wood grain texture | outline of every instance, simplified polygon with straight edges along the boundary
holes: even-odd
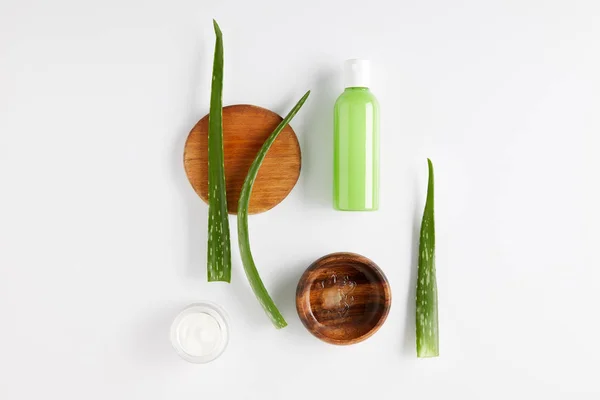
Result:
[[[339,345],[346,345],[360,342],[373,335],[386,320],[391,304],[391,291],[387,279],[379,267],[370,259],[354,253],[333,253],[319,259],[309,266],[302,276],[298,284],[296,294],[296,305],[299,316],[305,327],[316,337],[326,342]]]
[[[223,126],[224,154],[228,212],[236,215],[241,188],[249,168],[266,139],[282,120],[282,117],[267,109],[251,105],[231,105],[223,108]],[[249,207],[249,214],[256,214],[269,210],[278,204],[288,195],[295,185],[299,177],[301,166],[301,152],[297,137],[292,128],[288,124],[279,135],[268,152],[260,169],[253,187]],[[208,114],[198,122],[188,136],[184,151],[184,167],[189,180],[197,194],[206,202],[208,201],[208,161],[207,157],[208,133]]]

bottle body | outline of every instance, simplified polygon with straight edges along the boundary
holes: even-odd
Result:
[[[337,100],[334,109],[334,206],[337,210],[350,211],[373,211],[378,209],[379,205],[379,118],[380,114],[378,101],[367,87],[347,87]]]

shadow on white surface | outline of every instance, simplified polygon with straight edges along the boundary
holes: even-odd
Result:
[[[280,278],[273,290],[273,298],[289,325],[285,329],[286,333],[292,337],[300,343],[306,342],[312,338],[299,319],[296,307],[296,290],[299,279],[311,261],[304,262],[296,262],[294,266],[289,268],[288,272]]]
[[[246,323],[253,325],[256,324],[263,324],[267,327],[270,323],[262,309],[251,288],[238,255],[238,245],[237,240],[232,240],[232,273],[231,282],[228,295],[229,293],[236,301],[235,309],[239,311],[236,314],[242,317]],[[260,274],[260,265],[257,266]],[[267,290],[272,290],[271,288],[267,287]]]
[[[204,203],[196,193],[187,178],[184,166],[184,147],[189,133],[195,125],[208,111],[200,105],[209,103],[210,95],[210,87],[200,84],[205,81],[201,77],[211,73],[203,66],[203,48],[198,48],[197,56],[194,60],[192,79],[188,86],[187,101],[189,108],[185,111],[183,120],[179,123],[174,136],[170,158],[170,163],[174,182],[177,187],[177,193],[183,204],[179,207],[182,211],[187,229],[186,242],[181,245],[186,256],[184,277],[206,280],[206,247],[205,243],[207,239],[206,233],[208,228],[207,223],[207,208]],[[207,99],[201,103],[198,98]]]
[[[337,96],[342,92],[337,84],[335,69],[325,69],[317,75],[316,81],[312,84],[311,93],[306,105],[305,115],[309,116],[300,137],[302,152],[302,167],[301,182],[304,189],[303,198],[305,204],[315,204],[331,208],[333,180],[333,106]]]
[[[404,325],[404,334],[402,347],[402,351],[405,356],[415,357],[416,351],[416,323],[415,319],[416,307],[416,290],[417,278],[418,258],[420,229],[424,202],[422,207],[420,200],[423,196],[418,196],[418,200],[414,202],[413,213],[413,222],[410,265],[410,277],[408,284],[407,296],[405,305],[406,311]],[[414,193],[418,193],[418,186],[415,181],[415,188]]]
[[[172,346],[170,340],[170,331],[171,325],[175,317],[187,304],[171,304],[161,309],[154,307],[150,307],[136,319],[132,322],[131,342],[128,343],[128,351],[131,352],[134,361],[145,366],[152,365],[156,365],[160,367],[164,367],[165,363],[181,361]]]

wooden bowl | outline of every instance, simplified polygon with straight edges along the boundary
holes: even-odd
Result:
[[[357,343],[366,339],[374,334],[386,320],[391,304],[391,291],[386,277],[379,267],[371,260],[361,255],[350,253],[333,253],[319,259],[309,266],[300,279],[296,293],[296,305],[299,316],[305,327],[316,337],[331,344],[346,345]]]
[[[228,212],[236,215],[241,188],[251,165],[264,142],[281,121],[282,117],[271,111],[261,107],[250,105],[232,105],[223,108],[223,129],[224,163]],[[286,198],[298,180],[301,167],[301,152],[297,137],[291,126],[287,125],[279,135],[269,150],[260,168],[252,190],[249,206],[249,214],[262,213],[274,207]],[[189,180],[194,189],[201,199],[208,203],[208,115],[205,115],[195,126],[190,133],[185,144],[184,155],[184,167]]]

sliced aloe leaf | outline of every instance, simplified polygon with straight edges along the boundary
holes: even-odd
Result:
[[[244,182],[239,199],[237,216],[238,230],[238,238],[241,257],[246,275],[253,291],[268,317],[270,318],[275,327],[279,329],[287,326],[287,323],[275,304],[264,285],[257,270],[251,251],[248,227],[248,209],[252,187],[258,173],[260,167],[269,149],[279,134],[292,119],[300,109],[310,94],[309,90],[298,102],[278,126],[274,130],[264,143],[251,166]]]
[[[213,20],[216,38],[212,78],[208,136],[208,200],[209,204],[208,235],[207,268],[208,281],[221,281],[230,282],[231,276],[231,260],[230,237],[225,180],[222,117],[223,63],[223,46],[222,33],[216,21]]]
[[[417,284],[416,307],[416,336],[417,356],[421,358],[439,356],[438,302],[435,260],[435,232],[434,209],[434,173],[432,161],[428,159],[428,169],[429,173],[427,195],[422,221],[420,235]]]

